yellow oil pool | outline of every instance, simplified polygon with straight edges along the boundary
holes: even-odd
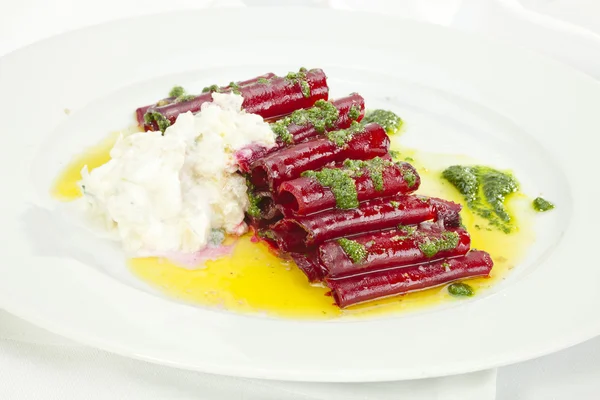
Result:
[[[270,252],[265,244],[252,242],[248,235],[237,240],[232,254],[207,263],[205,268],[192,270],[178,266],[167,260],[159,258],[138,258],[129,260],[128,265],[139,278],[168,295],[183,301],[204,306],[217,307],[236,312],[266,314],[279,317],[317,319],[329,319],[345,315],[366,316],[409,311],[450,301],[461,301],[450,296],[445,287],[441,287],[377,301],[343,310],[336,307],[326,288],[309,284],[303,273],[290,261],[282,260]],[[471,235],[472,247],[490,252],[495,264],[490,277],[467,281],[477,292],[481,292],[497,283],[516,265],[534,239],[532,220],[534,214],[528,198],[520,194],[514,194],[509,200],[508,208],[516,218],[519,229],[510,235],[494,230],[486,230],[487,222],[465,208],[462,213],[464,223]],[[468,164],[474,161],[466,157],[437,155],[406,149],[398,148],[402,155],[409,158],[421,175],[422,183],[418,193],[442,198],[462,203],[461,196],[452,186],[439,178],[440,172],[443,168],[452,164]],[[81,179],[80,172],[85,164],[90,170],[110,160],[109,151],[119,135],[114,134],[96,146],[75,157],[57,179],[52,189],[53,196],[61,200],[72,200],[82,196],[76,183]]]

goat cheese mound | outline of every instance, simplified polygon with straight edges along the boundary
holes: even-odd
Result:
[[[139,132],[120,138],[111,151],[111,161],[89,172],[84,167],[80,184],[84,197],[86,210],[92,218],[103,222],[121,241],[125,250],[136,255],[148,255],[172,252],[191,253],[199,251],[206,247],[213,231],[224,231],[229,234],[238,235],[245,233],[244,213],[249,205],[244,178],[238,172],[234,152],[254,143],[269,148],[275,145],[275,136],[269,125],[258,115],[247,113],[241,109],[243,97],[232,93],[226,94],[212,93],[213,102],[203,104],[200,112],[194,115],[190,112],[179,115],[175,123],[166,129],[164,135],[160,132]]]

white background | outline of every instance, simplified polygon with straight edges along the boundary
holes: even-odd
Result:
[[[281,399],[282,393],[289,395],[290,399],[315,399],[314,395],[285,393],[288,389],[256,381],[218,379],[205,375],[171,369],[126,359],[72,343],[49,334],[0,311],[0,399],[263,399]],[[398,13],[402,15],[518,42],[542,50],[600,79],[600,1],[596,0],[470,0],[372,1],[314,0],[312,5]],[[0,55],[51,35],[116,18],[208,5],[235,6],[244,2],[235,0],[212,1],[172,0],[122,1],[30,0],[11,1],[1,0],[0,5]],[[568,350],[536,360],[499,369],[497,377],[497,400],[594,400],[600,398],[600,337]],[[399,392],[396,386],[353,387],[353,398],[372,399],[396,398]],[[579,25],[582,31],[541,18],[543,29],[534,26],[539,20],[522,17],[531,11]],[[548,38],[563,34],[576,44],[568,49],[553,45]],[[481,384],[493,384],[493,372],[488,372],[468,379],[478,379]],[[250,387],[254,397],[246,397],[235,390],[237,385]],[[271,4],[270,0],[245,1],[252,4]],[[591,52],[578,49],[579,40],[590,48]],[[298,5],[302,0],[288,1]],[[599,35],[594,39],[592,31]]]

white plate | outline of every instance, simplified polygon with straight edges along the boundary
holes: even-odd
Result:
[[[434,26],[364,14],[295,9],[189,11],[120,21],[55,37],[10,54],[0,61],[0,102],[3,144],[0,153],[3,188],[0,213],[1,227],[0,306],[15,314],[61,335],[113,352],[160,363],[207,372],[271,379],[323,381],[370,381],[418,378],[467,372],[524,360],[572,345],[599,333],[600,270],[596,256],[599,190],[592,162],[597,159],[600,86],[588,77],[533,54]],[[430,149],[470,153],[495,165],[513,168],[529,194],[542,192],[559,205],[555,211],[540,217],[538,242],[506,282],[474,300],[419,313],[359,321],[305,322],[238,315],[179,304],[131,286],[121,256],[115,247],[87,237],[74,229],[47,194],[50,183],[69,158],[111,131],[131,124],[133,108],[158,98],[174,83],[197,89],[205,84],[246,78],[266,71],[283,72],[302,66],[324,68],[330,77],[334,97],[356,90],[364,94],[369,106],[384,105],[399,110],[409,125],[406,142]]]

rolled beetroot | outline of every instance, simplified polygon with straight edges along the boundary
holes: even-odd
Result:
[[[380,197],[386,197],[398,194],[406,194],[416,191],[420,184],[420,178],[415,168],[407,163],[396,163],[376,158],[363,163],[358,169],[348,168],[348,163],[337,168],[345,172],[352,177],[356,191],[358,201],[361,202]],[[301,216],[336,208],[336,196],[332,188],[323,185],[314,177],[300,177],[281,184],[278,191],[277,201],[285,216]]]
[[[360,127],[354,125],[347,130],[330,132],[328,137],[316,138],[276,152],[256,161],[252,166],[250,178],[251,182],[258,188],[268,187],[271,191],[276,192],[280,184],[286,181],[300,177],[303,172],[309,170],[317,170],[329,165],[342,162],[347,159],[360,160],[367,160],[372,158],[385,156],[388,152],[390,143],[389,138],[381,126],[373,123]],[[347,138],[347,142],[342,142],[339,138],[343,136]]]
[[[244,99],[242,107],[246,112],[257,114],[266,119],[273,118],[288,114],[298,109],[311,107],[318,100],[327,100],[329,90],[324,72],[320,69],[313,69],[309,70],[301,69],[299,73],[291,73],[284,77],[273,76],[266,78],[269,74],[232,86],[227,86],[215,89],[215,91],[226,93],[233,92],[239,93]],[[143,116],[146,130],[156,130],[160,127],[156,120],[146,120],[146,116],[156,112],[169,125],[174,123],[178,115],[189,111],[193,113],[200,111],[201,105],[207,102],[212,102],[212,94],[210,91],[201,94],[188,101],[175,102],[161,106],[154,105],[147,109]]]
[[[446,284],[461,279],[488,276],[493,266],[493,261],[488,253],[481,251],[474,250],[461,257],[439,260],[423,264],[384,270],[367,274],[338,278],[327,278],[326,282],[337,305],[342,308],[372,300],[430,288]]]
[[[275,132],[284,129],[285,137],[277,136],[275,147],[267,148],[257,145],[251,145],[236,152],[235,156],[241,172],[248,172],[255,161],[268,154],[273,153],[285,147],[303,142],[329,131],[348,128],[353,121],[360,121],[364,116],[364,99],[357,92],[346,97],[335,100],[329,103],[319,99],[311,109],[296,110],[289,116],[274,122],[272,126]]]
[[[393,228],[398,225],[412,225],[431,220],[445,222],[440,219],[442,213],[450,214],[449,210],[453,210],[458,214],[461,208],[458,204],[439,199],[413,195],[398,195],[389,197],[373,199],[360,204],[358,208],[345,210],[335,209],[305,216],[300,216],[292,218],[285,218],[272,226],[271,231],[279,246],[283,251],[294,252],[301,252],[329,240]],[[459,216],[451,219],[459,220]]]
[[[136,118],[140,127],[143,127],[147,130],[159,129],[156,123],[152,124],[145,124],[144,116],[149,109],[158,107],[167,105],[175,103],[178,99],[175,97],[166,97],[154,104],[140,107],[136,110]],[[244,81],[237,82],[236,85],[240,87],[256,83],[260,80],[273,78],[276,75],[272,73],[266,73],[266,74]],[[206,93],[204,93],[196,97],[203,96],[204,101],[200,104],[200,107],[203,102],[211,102],[213,98]],[[231,86],[228,85],[219,89],[220,91],[231,90]],[[198,110],[192,112],[199,112],[199,107]]]
[[[464,228],[454,228],[446,230],[437,223],[426,222],[416,226],[404,226],[385,231],[371,233],[349,238],[364,251],[364,259],[357,262],[344,250],[343,243],[337,240],[329,241],[318,247],[318,262],[326,275],[330,277],[336,277],[363,274],[379,270],[423,263],[438,259],[458,257],[467,253],[470,248],[470,236]]]

